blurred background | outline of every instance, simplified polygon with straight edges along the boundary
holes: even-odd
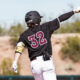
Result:
[[[33,0],[0,0],[0,75],[9,75],[7,76],[13,75],[28,76],[32,76],[32,74],[30,68],[30,61],[29,61],[27,49],[24,49],[23,54],[21,56],[19,63],[19,69],[17,74],[12,72],[11,69],[12,62],[14,58],[15,48],[17,41],[21,33],[25,31],[27,29],[27,25],[26,25],[24,20],[25,16],[26,13],[30,11],[35,10],[37,11],[43,16],[41,24],[52,20],[56,18],[60,15],[70,11],[80,6],[80,0]],[[51,38],[52,43],[53,57],[54,62],[56,71],[57,76],[58,75],[80,75],[80,40],[80,14],[76,14],[69,19],[61,23],[61,28],[54,32],[54,33]]]

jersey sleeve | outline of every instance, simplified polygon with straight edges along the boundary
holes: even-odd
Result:
[[[21,54],[23,50],[25,45],[24,44],[23,42],[18,42],[16,48],[15,53],[20,53]]]
[[[58,18],[55,19],[47,23],[49,32],[52,33],[53,33],[53,31],[57,30],[60,26],[60,22]]]
[[[26,45],[26,42],[23,35],[21,35],[17,43],[15,53],[22,53],[23,50]]]
[[[72,16],[74,15],[74,11],[70,11],[70,12],[65,13],[59,16],[58,18],[60,21],[60,22],[64,21],[68,19]]]
[[[22,33],[22,35],[20,35],[18,42],[23,42],[26,46],[26,42],[25,37]]]

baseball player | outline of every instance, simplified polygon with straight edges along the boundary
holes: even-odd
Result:
[[[41,25],[40,24],[42,16],[40,16],[40,14],[36,11],[32,11],[28,12],[25,16],[25,22],[26,22],[28,27],[29,27],[26,31],[21,34],[17,44],[15,54],[16,52],[15,56],[12,66],[12,70],[15,72],[17,72],[17,68],[18,68],[17,64],[20,56],[22,53],[24,47],[28,48],[29,57],[31,62],[30,65],[31,63],[31,68],[33,75],[35,79],[36,80],[56,80],[56,75],[54,65],[52,58],[52,52],[51,41],[51,37],[52,33],[60,27],[60,23],[65,20],[66,20],[76,13],[79,13],[80,12],[80,8],[78,8],[74,10],[64,14],[53,20],[45,23]]]

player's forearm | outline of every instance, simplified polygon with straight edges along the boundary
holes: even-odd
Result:
[[[14,60],[17,64],[19,60],[21,54],[19,53],[15,53],[15,54]]]
[[[60,22],[64,21],[71,17],[73,15],[75,14],[73,13],[80,13],[80,7],[77,8],[70,12],[64,14],[58,17],[59,21]]]
[[[17,64],[19,60],[19,59],[24,47],[24,43],[22,42],[18,42],[16,47],[14,60],[12,66],[12,70],[15,72],[17,72],[18,65]]]
[[[73,15],[74,15],[74,11],[73,11],[66,13],[58,17],[58,18],[60,22],[64,21],[68,19]]]

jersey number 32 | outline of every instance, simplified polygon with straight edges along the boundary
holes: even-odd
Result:
[[[37,48],[40,45],[40,46],[43,45],[47,43],[47,41],[46,38],[44,38],[44,33],[42,31],[37,32],[36,34],[33,34],[34,35],[28,36],[28,40],[31,41],[31,46],[32,48]],[[36,38],[38,38],[38,40]],[[37,37],[35,38],[35,37]],[[38,41],[39,40],[39,41]]]

